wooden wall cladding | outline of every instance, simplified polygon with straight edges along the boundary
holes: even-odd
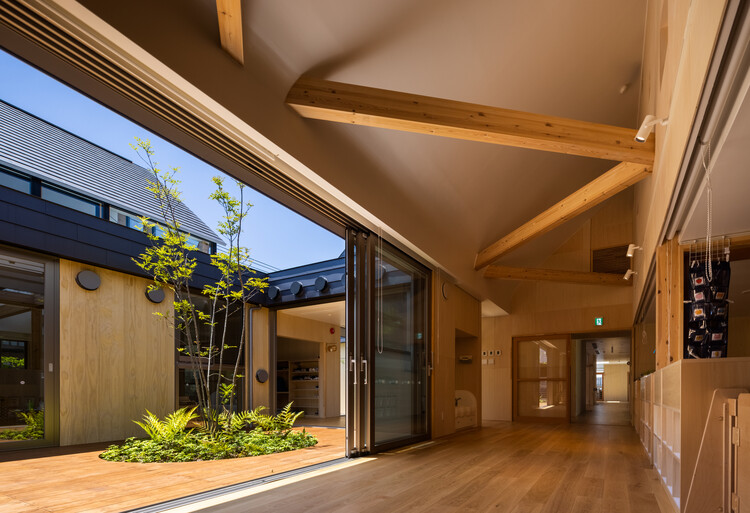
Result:
[[[482,317],[482,351],[487,352],[487,356],[481,357],[488,362],[482,366],[482,405],[483,419],[508,421],[512,420],[512,324],[511,316]]]
[[[477,418],[481,419],[482,396],[481,377],[482,372],[480,342],[482,324],[480,302],[458,287],[444,281],[440,273],[433,273],[433,332],[432,363],[433,367],[432,380],[432,437],[436,438],[455,433],[455,390],[460,389],[470,390],[475,396],[477,401]],[[471,354],[473,359],[472,364],[457,364],[457,358],[462,354]],[[447,299],[443,296],[443,286],[444,282]],[[474,376],[467,376],[473,372]]]
[[[249,408],[256,408],[260,406],[270,408],[272,404],[271,395],[272,388],[270,380],[260,384],[254,377],[257,370],[262,369],[270,370],[276,363],[271,361],[270,342],[270,325],[272,321],[269,309],[263,308],[251,311],[252,319],[252,368],[249,374],[252,380],[252,403]]]
[[[640,115],[653,114],[658,118],[669,117],[668,126],[657,126],[654,134],[656,146],[656,158],[652,176],[635,185],[635,221],[634,238],[644,249],[642,255],[635,258],[635,298],[641,297],[650,265],[660,243],[661,230],[668,213],[700,99],[727,4],[727,0],[698,0],[666,3],[667,9],[663,10],[666,0],[648,2],[642,69]],[[666,39],[661,36],[666,25],[668,35]],[[637,308],[637,300],[632,307]]]
[[[146,409],[161,416],[173,411],[175,404],[175,333],[166,321],[153,314],[157,311],[165,314],[173,308],[170,294],[161,304],[153,304],[144,296],[149,280],[130,275],[85,265],[66,260],[60,260],[60,445],[68,445],[117,440],[142,434],[142,430],[132,422],[141,418]],[[101,277],[101,285],[97,291],[87,291],[76,285],[75,276],[86,269],[96,272]]]

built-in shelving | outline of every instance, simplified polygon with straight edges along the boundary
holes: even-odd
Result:
[[[320,359],[310,359],[308,360],[298,360],[289,362],[290,375],[290,395],[289,400],[293,402],[292,410],[296,411],[303,411],[306,417],[319,417],[322,410],[320,388]]]
[[[684,511],[684,499],[688,494],[692,477],[697,464],[698,452],[714,389],[750,385],[750,358],[720,358],[722,359],[684,360],[674,363],[640,379],[636,384],[636,401],[634,423],[643,445],[673,502],[676,511]]]
[[[290,362],[285,360],[278,360],[276,368],[276,405],[277,411],[281,410],[284,407],[291,401],[290,396],[291,377],[290,372]]]

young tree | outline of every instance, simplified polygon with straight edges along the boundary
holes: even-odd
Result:
[[[193,254],[197,248],[189,243],[189,235],[183,231],[176,211],[180,201],[179,182],[175,177],[178,167],[163,171],[153,159],[154,151],[149,140],[136,139],[136,144],[131,145],[154,176],[147,186],[159,203],[163,222],[155,222],[146,218],[142,219],[144,230],[153,244],[133,261],[154,279],[153,288],[165,288],[174,294],[174,313],[162,317],[185,336],[187,343],[180,351],[188,355],[196,386],[199,413],[208,429],[217,428],[220,413],[230,416],[235,409],[238,381],[241,377],[240,361],[244,346],[246,318],[251,297],[268,286],[267,279],[256,277],[251,265],[249,251],[239,243],[244,221],[252,205],[243,201],[244,185],[238,182],[239,199],[233,197],[223,188],[223,178],[213,177],[216,190],[209,196],[223,208],[224,216],[217,229],[227,242],[227,250],[211,255],[211,263],[220,276],[216,282],[203,287],[200,293],[208,299],[209,307],[207,313],[196,306],[197,298],[190,285],[197,262]],[[234,315],[242,315],[241,332],[236,340],[229,340],[228,333],[229,318]],[[221,372],[225,365],[232,365],[231,376],[226,376]],[[232,361],[228,361],[229,349],[237,349]],[[206,326],[209,330],[201,330],[200,326]],[[215,400],[212,391],[217,391]]]

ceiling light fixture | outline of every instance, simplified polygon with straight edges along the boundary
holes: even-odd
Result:
[[[634,139],[638,142],[642,143],[646,141],[657,123],[663,126],[668,124],[668,118],[661,118],[657,119],[654,115],[647,115],[644,119]]]
[[[634,252],[637,250],[642,250],[643,248],[632,243],[628,245],[628,246],[626,254],[627,257],[631,258],[634,256]]]
[[[635,275],[638,273],[630,269],[628,269],[625,274],[623,278],[625,280],[629,280],[631,276]]]

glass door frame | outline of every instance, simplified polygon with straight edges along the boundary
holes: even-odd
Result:
[[[0,444],[0,452],[33,448],[55,446],[59,445],[59,335],[60,326],[59,305],[59,261],[42,255],[0,245],[0,253],[6,256],[35,261],[44,265],[44,295],[43,318],[43,348],[44,438],[31,440],[20,440]]]
[[[372,249],[372,240],[367,234],[353,229],[347,229],[345,238],[346,314],[345,360],[346,376],[345,455],[350,458],[368,454],[372,446],[371,441],[369,395],[369,385],[366,374],[369,355],[367,351],[369,325],[366,292],[368,288],[368,256]]]
[[[431,340],[432,292],[431,270],[408,255],[370,233],[347,228],[346,238],[346,344],[346,457],[361,456],[431,439],[431,381],[430,362],[432,346]],[[372,380],[376,349],[375,336],[377,327],[376,306],[376,275],[375,264],[379,243],[388,244],[388,251],[406,259],[425,274],[424,350],[423,355],[425,403],[424,433],[392,441],[375,443],[375,390]]]
[[[569,334],[547,334],[528,336],[523,336],[513,337],[512,342],[512,421],[529,422],[562,423],[570,423],[571,417],[571,335]],[[530,381],[520,379],[518,369],[518,342],[542,340],[544,339],[562,339],[566,340],[566,365],[565,378],[545,378],[545,381],[551,381],[556,382],[563,381],[567,381],[567,409],[565,417],[536,417],[520,416],[518,413],[518,392],[519,388],[518,383],[522,381]]]

